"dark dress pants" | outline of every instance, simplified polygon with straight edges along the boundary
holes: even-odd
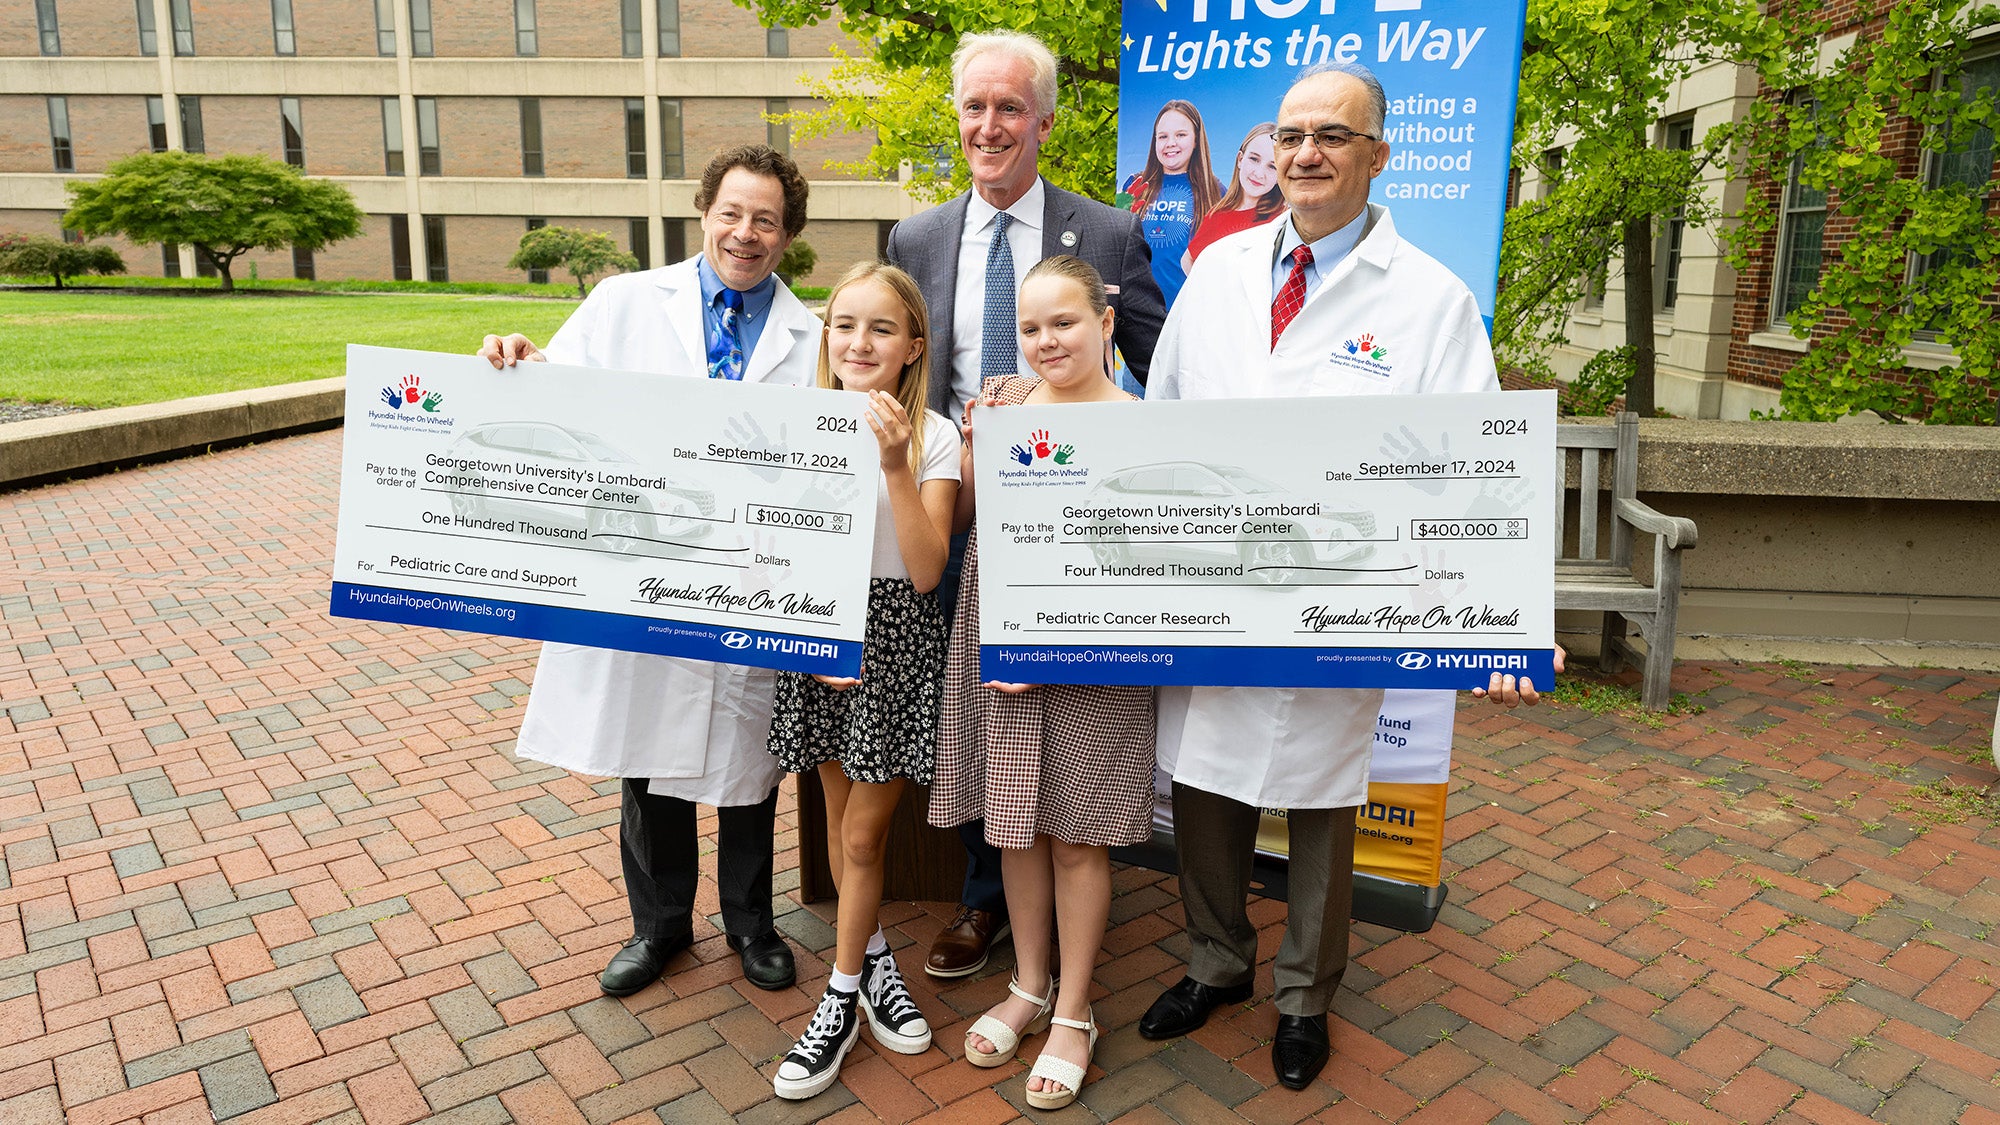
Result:
[[[622,779],[620,856],[636,936],[669,942],[690,933],[700,868],[696,802],[646,792],[647,779]],[[750,939],[773,930],[773,836],[778,789],[774,787],[768,796],[754,805],[718,807],[718,848],[717,881],[725,932]]]

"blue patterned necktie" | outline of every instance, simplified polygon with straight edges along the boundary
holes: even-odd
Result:
[[[744,300],[742,292],[724,287],[720,295],[719,325],[708,345],[708,373],[710,378],[739,381],[743,378],[745,362],[741,328],[742,311]]]
[[[1017,374],[1019,369],[1016,314],[1015,276],[1013,259],[1005,232],[1014,218],[1004,211],[996,214],[992,239],[987,257],[980,371],[982,385],[987,380]]]

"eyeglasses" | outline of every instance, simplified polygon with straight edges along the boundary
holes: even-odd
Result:
[[[1275,149],[1282,152],[1296,151],[1310,138],[1319,151],[1329,153],[1338,151],[1357,139],[1380,141],[1377,136],[1352,130],[1344,126],[1335,125],[1308,132],[1285,128],[1276,129],[1272,134]]]

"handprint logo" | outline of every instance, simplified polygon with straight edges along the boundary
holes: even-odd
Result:
[[[1043,458],[1051,456],[1053,452],[1053,445],[1047,430],[1037,430],[1030,435],[1033,445],[1035,456]]]
[[[399,410],[403,404],[403,396],[395,387],[386,387],[381,390],[381,395],[384,402],[393,409]]]
[[[1516,516],[1528,507],[1535,498],[1535,491],[1526,480],[1489,479],[1482,482],[1479,492],[1470,503],[1465,514],[1469,518],[1490,519]]]
[[[1358,350],[1367,354],[1370,359],[1378,361],[1386,355],[1386,349],[1377,345],[1371,334],[1363,333],[1358,342]]]
[[[1425,445],[1406,425],[1400,428],[1400,438],[1395,434],[1384,434],[1380,451],[1385,458],[1399,463],[1435,465],[1449,457],[1449,433],[1441,434],[1441,453],[1434,456]],[[1431,496],[1441,495],[1447,487],[1447,482],[1435,475],[1423,474],[1406,478],[1410,484]]]
[[[1027,448],[1019,444],[1015,444],[1010,451],[1012,458],[1022,465],[1027,466],[1031,465],[1034,459],[1034,454]]]
[[[1350,355],[1357,353],[1359,349],[1357,344],[1354,340],[1350,339],[1343,342],[1343,346]]]
[[[415,374],[404,376],[400,384],[403,396],[409,404],[417,404],[423,393],[419,385],[419,379]]]
[[[422,409],[427,412],[435,412],[441,404],[443,396],[437,392],[433,391],[426,393],[420,404]]]
[[[1053,455],[1053,460],[1056,465],[1067,465],[1074,453],[1073,445],[1063,444],[1056,449]]]
[[[783,457],[788,454],[788,433],[785,425],[781,423],[777,439],[773,442],[753,418],[746,414],[728,422],[725,427],[725,434],[733,443],[749,449],[766,450]],[[778,462],[766,463],[750,462],[746,464],[753,473],[766,482],[777,481],[784,471]]]

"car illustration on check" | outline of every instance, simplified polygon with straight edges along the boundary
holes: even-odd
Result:
[[[462,518],[531,520],[541,525],[586,533],[590,546],[631,554],[665,556],[709,538],[715,506],[712,491],[664,477],[593,433],[540,421],[506,421],[475,425],[457,437],[447,451],[450,458],[506,465],[508,472],[465,472],[463,476],[479,483],[448,488],[453,514]]]
[[[1191,566],[1241,565],[1245,578],[1273,586],[1340,583],[1372,569],[1360,565],[1374,554],[1375,515],[1367,511],[1332,511],[1236,466],[1178,459],[1129,467],[1107,474],[1090,491],[1092,507],[1154,510],[1158,519],[1121,521],[1174,523],[1177,535],[1115,535],[1096,538],[1088,544],[1099,566],[1115,567],[1173,563]]]

